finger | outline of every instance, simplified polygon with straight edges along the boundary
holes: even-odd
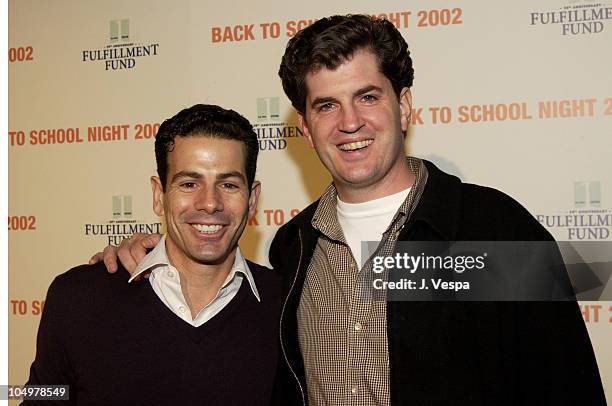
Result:
[[[116,258],[116,247],[109,245],[103,251],[103,260],[106,267],[109,273],[115,273],[118,268]]]
[[[139,234],[138,236],[134,236],[129,239],[131,239],[130,250],[130,254],[133,259],[136,263],[140,263],[146,255],[146,251],[148,248],[152,248],[147,245],[148,239],[145,235]]]
[[[147,234],[143,240],[143,246],[149,249],[154,247],[158,244],[161,239],[162,235],[160,234]]]
[[[117,255],[121,263],[126,270],[131,274],[133,274],[137,266],[137,262],[133,256],[132,257],[131,248],[132,244],[129,239],[124,239],[119,246],[117,251]]]
[[[103,254],[102,252],[98,252],[91,257],[88,263],[90,265],[96,264],[97,263],[103,260]]]
[[[159,234],[151,234],[153,235],[138,233],[136,233],[129,238],[130,252],[131,256],[136,263],[140,263],[146,255],[146,250],[155,247],[159,241],[161,237]]]

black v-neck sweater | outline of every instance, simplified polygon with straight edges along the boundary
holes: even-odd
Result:
[[[108,275],[103,264],[77,267],[57,277],[50,286],[38,333],[36,358],[31,368],[29,384],[70,384],[70,404],[86,405],[269,405],[278,355],[278,324],[280,308],[280,280],[274,271],[249,262],[262,301],[257,301],[247,281],[243,281],[238,293],[222,311],[200,327],[193,327],[176,316],[158,298],[148,281],[127,284],[129,274],[124,270]]]

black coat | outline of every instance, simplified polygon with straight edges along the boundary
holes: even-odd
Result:
[[[411,302],[389,301],[387,311],[391,405],[605,405],[605,398],[593,350],[576,301],[555,302]],[[398,237],[399,241],[553,241],[551,235],[515,200],[494,189],[463,183],[456,177],[443,172],[425,160],[429,175],[421,200]],[[283,405],[307,403],[304,368],[299,348],[296,315],[306,274],[319,234],[310,223],[318,204],[318,200],[277,231],[270,250],[270,261],[273,267],[282,274],[281,353],[277,383],[277,397]]]

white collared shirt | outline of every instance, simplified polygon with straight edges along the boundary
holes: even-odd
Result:
[[[165,247],[166,235],[164,235],[156,246],[139,264],[129,280],[130,283],[137,275],[151,269],[149,281],[155,293],[170,310],[181,319],[195,327],[199,327],[220,312],[236,295],[241,286],[243,278],[247,279],[254,297],[260,302],[260,298],[252,274],[238,247],[236,251],[235,260],[230,272],[214,299],[207,305],[192,319],[191,313],[182,292],[179,273],[175,267],[170,264]]]

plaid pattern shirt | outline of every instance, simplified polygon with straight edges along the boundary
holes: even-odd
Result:
[[[346,405],[365,406],[390,404],[389,374],[389,358],[387,337],[386,298],[372,297],[370,288],[372,276],[370,260],[360,271],[347,244],[336,214],[337,194],[333,183],[324,191],[312,221],[313,227],[322,232],[309,265],[298,310],[298,338],[305,366],[309,405]],[[415,175],[415,183],[385,232],[375,255],[391,255],[397,236],[417,204],[427,181],[427,170],[419,159],[408,157],[407,161],[410,169]]]

